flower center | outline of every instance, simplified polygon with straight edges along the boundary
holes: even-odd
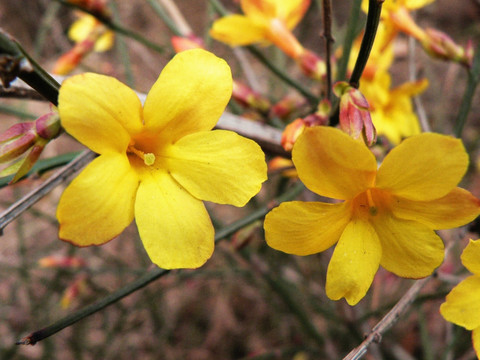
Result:
[[[390,210],[392,198],[387,192],[379,189],[371,188],[356,196],[353,201],[353,209],[355,213],[359,216],[368,218],[377,216],[380,213],[385,212]]]
[[[134,147],[135,143],[132,141],[129,145],[127,149],[127,154],[133,154],[135,155],[144,161],[145,165],[150,166],[154,164],[156,158],[154,154],[152,153],[146,153]]]

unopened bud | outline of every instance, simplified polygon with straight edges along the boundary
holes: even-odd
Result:
[[[281,119],[285,119],[290,116],[294,112],[299,110],[299,109],[307,104],[306,99],[295,94],[288,94],[278,102],[271,108],[271,116],[275,116]]]
[[[454,42],[454,41],[451,37],[444,33],[435,29],[428,28],[426,31],[426,36],[421,43],[425,50],[433,57],[441,59],[454,61],[460,63],[465,66],[469,67],[472,65],[473,57],[473,47],[471,42],[468,43],[466,48],[463,47]]]
[[[304,73],[304,74],[313,79],[318,80],[323,80],[326,75],[326,64],[324,60],[314,53],[308,50],[304,50],[304,52],[296,58],[297,62]]]
[[[376,141],[376,131],[371,118],[369,110],[369,105],[367,100],[359,90],[345,82],[339,82],[334,85],[333,89],[336,96],[340,98],[340,109],[339,120],[341,129],[355,139],[362,139],[369,146],[373,145]]]
[[[197,48],[203,49],[204,47],[204,43],[202,39],[194,35],[191,35],[187,37],[179,36],[172,36],[171,38],[171,42],[174,49],[176,53],[178,53],[186,50],[195,49],[199,49]]]
[[[40,267],[45,268],[80,268],[85,266],[86,264],[84,259],[78,257],[60,256],[50,256],[39,259],[38,263]]]
[[[232,97],[243,106],[258,110],[262,113],[267,113],[271,105],[268,99],[267,99],[260,94],[253,90],[251,88],[244,84],[234,80],[233,84],[233,88]]]

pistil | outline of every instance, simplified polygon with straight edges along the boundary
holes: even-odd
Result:
[[[372,197],[371,189],[367,189],[366,194],[369,207],[369,211],[372,216],[374,216],[376,215],[378,210],[373,200],[373,195]]]
[[[150,166],[154,164],[156,159],[154,154],[152,153],[146,153],[134,147],[134,143],[133,142],[128,146],[127,151],[127,153],[130,153],[135,155],[140,158],[144,161],[145,165]]]

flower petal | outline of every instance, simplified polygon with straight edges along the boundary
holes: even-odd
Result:
[[[439,199],[428,201],[416,201],[398,197],[393,200],[392,212],[397,217],[404,219],[417,221],[422,223],[433,229],[447,229],[462,226],[474,220],[480,213],[480,201],[468,191],[457,187],[445,196]]]
[[[277,10],[280,17],[285,20],[288,28],[292,29],[298,24],[305,14],[308,9],[310,5],[311,0],[290,0],[288,1],[277,1],[278,10]]]
[[[283,1],[269,0],[241,0],[241,7],[244,14],[249,18],[257,22],[266,21],[277,16],[278,9]]]
[[[326,292],[328,297],[333,300],[338,300],[344,296],[349,305],[355,305],[364,297],[370,286],[377,271],[382,253],[379,239],[373,227],[368,222],[356,219],[352,219],[346,227],[335,249],[327,270]]]
[[[382,245],[382,258],[380,264],[387,270],[401,277],[408,278],[421,278],[429,275],[442,263],[444,256],[444,246],[442,240],[427,226],[415,221],[405,220],[386,215],[379,215],[378,218],[374,218],[373,224]]]
[[[174,142],[185,135],[199,131],[212,129],[222,114],[232,94],[232,79],[230,69],[225,61],[202,49],[194,49],[181,52],[174,57],[166,66],[148,94],[144,106],[144,117],[146,132],[159,134],[163,141]]]
[[[365,145],[353,139],[341,131],[331,127],[319,126],[305,129],[304,133],[298,138],[293,148],[292,158],[302,182],[312,191],[324,196],[339,199],[350,199],[373,185],[377,166],[375,158]]]
[[[308,255],[321,252],[329,248],[337,242],[350,219],[349,207],[346,203],[336,204],[331,204],[316,202],[308,202],[294,201],[281,204],[266,215],[264,224],[266,241],[269,246],[273,248],[290,254],[301,255]]]
[[[133,221],[135,196],[139,180],[136,174],[132,169],[126,156],[112,153],[97,157],[79,174],[65,190],[60,199],[57,210],[57,218],[60,224],[59,237],[74,244],[79,246],[100,245],[112,239],[121,233]]]
[[[477,275],[480,275],[480,240],[471,240],[467,246],[463,251],[461,257],[462,264],[471,272]]]
[[[214,22],[210,32],[211,37],[215,39],[231,46],[242,46],[249,45],[265,41],[266,37],[266,32],[267,26],[261,22],[254,21],[248,17],[240,15],[231,15],[219,19]]]
[[[446,298],[446,302],[441,305],[440,310],[443,317],[448,321],[466,328],[468,331],[480,327],[480,276],[473,275],[468,277],[452,289]]]
[[[169,148],[168,153],[167,167],[171,175],[196,198],[223,204],[231,204],[237,206],[243,206],[255,195],[260,191],[262,184],[267,178],[267,170],[264,153],[254,141],[247,139],[231,131],[216,130],[214,131],[200,132],[186,136]]]
[[[461,141],[450,136],[431,133],[424,133],[409,138],[404,141],[387,155],[379,169],[376,182],[376,187],[387,190],[398,196],[414,200],[426,201],[440,198],[446,195],[455,188],[462,178],[468,168],[468,156]]]
[[[134,91],[114,78],[102,75],[90,73],[86,73],[71,77],[63,82],[59,92],[59,104],[58,108],[62,125],[66,131],[83,144],[95,152],[101,154],[112,151],[124,153],[130,141],[130,135],[140,131],[142,126],[142,112],[141,103]]]
[[[477,356],[477,358],[480,358],[480,325],[479,327],[473,330],[472,333],[472,338],[473,346]]]
[[[153,171],[144,173],[137,194],[135,205],[135,217],[140,236],[144,246],[152,262],[162,268],[168,269],[181,268],[197,268],[204,264],[212,255],[214,248],[214,230],[207,212],[202,202],[193,197],[170,176],[166,172]]]

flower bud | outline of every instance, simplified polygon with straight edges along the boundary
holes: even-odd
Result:
[[[246,85],[234,80],[233,84],[233,88],[232,97],[243,106],[252,108],[257,110],[262,113],[267,113],[271,105],[268,99],[267,99],[260,94],[256,92]]]
[[[435,29],[428,28],[426,31],[426,36],[421,43],[425,50],[433,57],[445,60],[451,60],[460,63],[465,66],[470,67],[473,61],[473,47],[470,40],[466,48],[463,47],[455,43],[451,37],[444,33]]]
[[[40,267],[45,268],[64,268],[62,269],[71,268],[80,268],[86,266],[85,260],[81,258],[77,257],[59,256],[50,256],[39,259],[38,263]]]
[[[369,105],[367,100],[359,90],[345,82],[337,82],[333,88],[334,92],[340,99],[340,109],[339,120],[341,129],[355,139],[360,139],[361,137],[368,147],[372,145],[376,142],[376,131],[371,118],[369,110]]]
[[[326,75],[326,62],[317,55],[311,51],[305,49],[303,53],[296,58],[296,60],[304,74],[313,79],[318,80],[323,80]]]
[[[306,99],[295,94],[288,94],[278,102],[271,108],[271,117],[277,117],[281,119],[285,119],[291,115],[294,112],[307,104]]]
[[[187,50],[200,48],[204,49],[204,43],[202,39],[192,34],[186,37],[180,36],[172,36],[171,38],[171,42],[174,49],[176,53],[178,53]]]

